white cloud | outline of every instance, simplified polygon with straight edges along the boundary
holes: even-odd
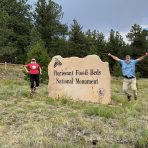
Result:
[[[148,28],[148,25],[141,25],[143,29],[146,28]]]
[[[130,45],[130,41],[128,41],[127,37],[126,39],[126,35],[127,35],[129,31],[123,31],[119,32],[121,36],[122,36],[124,41],[126,42],[124,43],[129,43]],[[109,32],[108,34],[105,34],[105,39],[108,40],[109,36]]]
[[[130,43],[130,41],[128,41],[127,37],[126,39],[126,35],[127,35],[129,31],[123,31],[125,32],[120,32],[120,35],[124,38],[122,39],[126,42],[124,43]]]

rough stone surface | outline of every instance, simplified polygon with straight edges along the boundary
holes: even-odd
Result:
[[[80,100],[84,101],[95,102],[103,104],[107,104],[111,101],[110,84],[110,75],[108,62],[102,62],[98,55],[90,55],[84,58],[73,57],[67,58],[62,58],[61,56],[57,56],[53,57],[48,67],[48,71],[49,79],[48,87],[49,97],[58,98],[65,97],[70,98],[76,100]]]

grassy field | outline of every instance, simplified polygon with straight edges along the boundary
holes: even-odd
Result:
[[[139,98],[137,101],[133,100],[128,103],[121,89],[122,83],[122,79],[118,79],[112,78],[112,105],[104,105],[80,102],[76,102],[63,98],[56,100],[48,97],[47,84],[41,84],[41,85],[34,97],[31,98],[29,94],[29,83],[23,79],[23,74],[19,71],[10,71],[4,72],[2,68],[0,68],[0,148],[52,148],[96,148],[148,148],[148,79],[138,79],[138,86]]]

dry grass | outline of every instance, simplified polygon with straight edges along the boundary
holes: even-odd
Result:
[[[63,98],[56,100],[47,97],[47,84],[42,84],[37,93],[33,98],[30,98],[29,93],[29,87],[28,82],[22,79],[22,71],[16,74],[15,71],[9,71],[9,73],[1,72],[0,75],[2,79],[0,81],[0,147],[21,148],[48,148],[52,147],[69,148],[95,147],[106,148],[110,147],[113,148],[132,148],[136,147],[147,148],[148,134],[148,79],[142,79],[138,80],[139,100],[135,101],[127,102],[121,90],[122,80],[112,79],[112,98],[115,105],[109,106],[91,103],[77,102]]]

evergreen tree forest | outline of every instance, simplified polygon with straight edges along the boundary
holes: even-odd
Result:
[[[27,0],[1,0],[0,3],[0,62],[9,62],[19,64],[24,64],[28,62],[32,58],[36,58],[41,64],[41,66],[47,66],[51,58],[56,55],[60,55],[63,57],[69,57],[73,56],[84,57],[91,54],[95,54],[100,56],[103,61],[108,61],[110,65],[110,70],[112,74],[116,76],[121,75],[120,69],[120,65],[109,58],[107,54],[111,53],[123,59],[128,53],[133,58],[137,58],[145,54],[145,52],[148,52],[148,41],[146,37],[148,36],[148,31],[143,30],[141,26],[137,24],[132,24],[131,29],[127,35],[127,37],[130,43],[125,43],[122,37],[119,32],[112,29],[110,30],[110,34],[107,40],[105,39],[105,35],[96,28],[93,30],[88,29],[87,31],[83,31],[83,24],[80,24],[76,19],[78,18],[72,18],[73,20],[70,26],[68,26],[62,22],[62,18],[64,14],[60,5],[55,2],[51,0],[37,0],[33,10],[31,5],[28,4]],[[144,61],[138,64],[137,69],[141,77],[148,77],[148,57]]]

